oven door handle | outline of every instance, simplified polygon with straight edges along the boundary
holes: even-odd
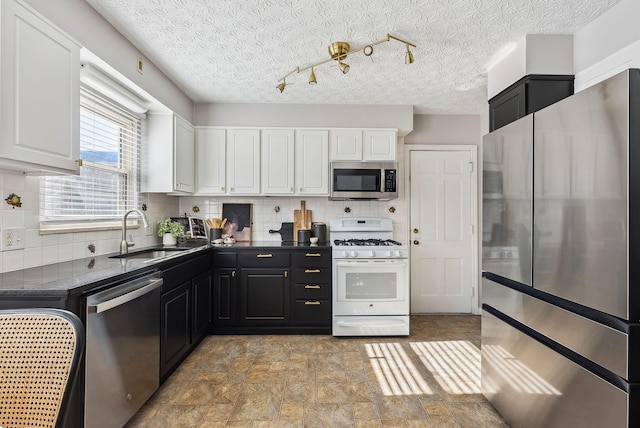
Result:
[[[390,260],[370,259],[366,260],[362,260],[346,261],[337,261],[335,265],[337,267],[352,267],[360,265],[361,266],[365,264],[373,264],[373,266],[383,266],[404,267],[408,265],[408,262],[405,260],[396,260],[398,259]]]

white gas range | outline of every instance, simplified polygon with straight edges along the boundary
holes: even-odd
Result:
[[[409,334],[409,271],[408,248],[393,239],[393,225],[391,219],[381,218],[351,218],[332,219],[329,224],[333,258],[333,310],[333,319],[332,332],[333,336],[385,336]]]

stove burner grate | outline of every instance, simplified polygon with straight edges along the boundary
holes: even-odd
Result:
[[[350,239],[344,240],[336,239],[333,243],[337,246],[401,246],[402,244],[397,241],[390,239],[382,240],[384,239]]]

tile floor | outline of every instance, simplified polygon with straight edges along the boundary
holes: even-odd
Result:
[[[422,315],[411,317],[411,335],[407,337],[336,338],[324,335],[208,336],[126,426],[128,427],[438,427],[508,427],[480,392],[480,317],[469,315]]]

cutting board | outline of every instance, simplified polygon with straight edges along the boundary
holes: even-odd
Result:
[[[305,210],[305,201],[301,201],[301,207],[299,210],[297,209],[294,210],[294,223],[293,238],[297,243],[298,229],[311,229],[312,214],[312,210]]]

